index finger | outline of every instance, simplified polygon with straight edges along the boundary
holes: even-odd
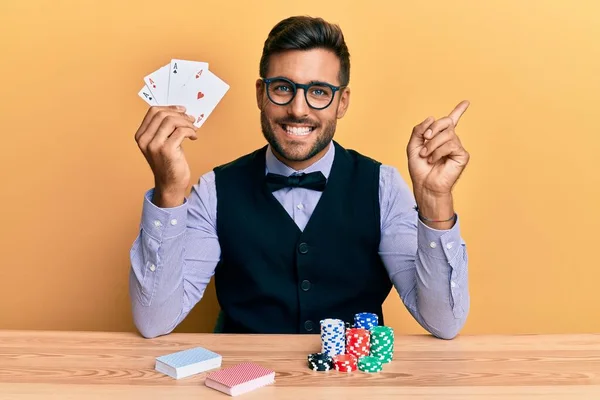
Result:
[[[467,109],[471,103],[467,100],[463,100],[465,101],[460,102],[455,108],[448,116],[452,119],[454,126],[458,125],[459,120],[462,115]]]
[[[185,112],[185,107],[179,106],[171,105],[169,106],[151,106],[148,110],[137,131],[135,135],[136,140],[147,128],[153,119],[155,114],[162,110],[169,110],[181,112]]]

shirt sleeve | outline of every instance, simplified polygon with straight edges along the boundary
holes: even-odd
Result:
[[[142,335],[149,338],[170,333],[188,314],[193,307],[200,301],[220,259],[221,251],[216,231],[216,190],[214,172],[211,171],[200,178],[199,182],[193,186],[190,194],[181,206],[170,208],[160,208],[152,203],[153,188],[146,192],[144,196],[140,229],[130,251],[131,266],[130,270],[129,289],[135,326]]]
[[[464,326],[470,307],[470,300],[468,286],[468,258],[466,244],[460,234],[460,217],[450,230],[438,230],[430,228],[420,220],[414,207],[416,203],[411,190],[395,168],[382,164],[380,178],[381,238],[379,253],[393,283],[404,305],[420,325],[434,336],[445,339],[453,339]]]

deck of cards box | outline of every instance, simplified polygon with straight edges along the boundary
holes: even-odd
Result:
[[[176,59],[172,59],[170,63],[163,66],[144,77],[144,87],[137,93],[146,103],[152,106],[177,105],[186,107],[186,113],[194,117],[196,128],[200,128],[227,92],[230,86],[209,70],[209,64],[204,62]]]

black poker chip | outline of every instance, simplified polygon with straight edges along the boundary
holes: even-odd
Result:
[[[328,371],[334,369],[333,358],[325,353],[314,353],[308,355],[307,359],[309,368],[314,371]]]

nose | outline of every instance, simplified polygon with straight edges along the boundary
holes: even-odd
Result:
[[[309,113],[310,108],[307,103],[305,98],[304,89],[298,88],[295,96],[292,101],[288,105],[288,115],[298,118],[306,117]]]

